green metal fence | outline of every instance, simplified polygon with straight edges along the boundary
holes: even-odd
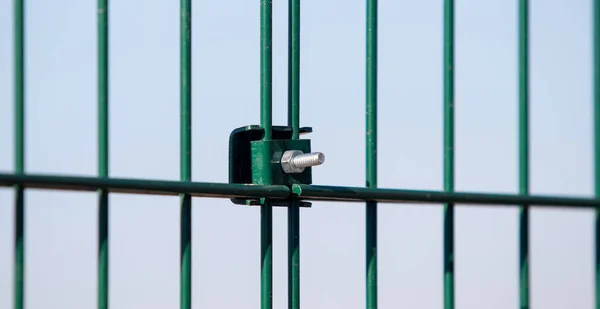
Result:
[[[598,208],[600,204],[600,91],[600,1],[593,2],[593,33],[595,190],[596,198],[577,198],[558,196],[534,196],[529,194],[528,35],[528,0],[518,0],[519,20],[518,32],[519,98],[519,195],[454,192],[454,0],[444,0],[443,89],[444,151],[444,191],[423,191],[377,188],[377,0],[366,0],[366,187],[347,187],[314,185],[300,182],[277,184],[272,178],[274,164],[265,164],[257,168],[260,184],[193,182],[191,178],[191,91],[191,22],[191,0],[181,0],[180,27],[180,128],[181,147],[180,152],[181,181],[165,181],[111,178],[108,174],[109,156],[108,115],[109,73],[108,69],[109,5],[108,0],[98,0],[97,16],[98,76],[98,177],[75,177],[27,174],[24,163],[25,147],[24,4],[24,0],[14,0],[14,51],[15,169],[13,174],[0,173],[0,186],[15,188],[14,290],[14,309],[24,308],[24,246],[24,216],[25,210],[24,189],[31,188],[98,192],[98,308],[108,308],[108,253],[109,249],[108,218],[108,193],[123,193],[180,196],[180,236],[181,240],[180,265],[180,308],[191,308],[191,197],[210,197],[259,200],[261,212],[261,309],[272,308],[272,211],[274,204],[288,206],[288,308],[300,308],[299,267],[299,208],[305,200],[362,202],[366,204],[366,308],[377,308],[377,203],[423,202],[444,204],[443,272],[444,290],[444,309],[454,308],[454,203],[478,205],[513,205],[519,207],[520,308],[529,308],[529,206]],[[272,2],[267,0],[260,0],[260,53],[261,117],[262,141],[273,141],[272,110]],[[300,99],[299,95],[300,59],[300,0],[289,0],[288,126],[291,130],[291,140],[298,140],[300,133]],[[600,308],[600,251],[600,223],[597,215],[595,231],[596,308]],[[253,165],[257,161],[270,160],[271,152],[265,151],[252,157]]]

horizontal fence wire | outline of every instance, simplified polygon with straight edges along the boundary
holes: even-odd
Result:
[[[252,185],[221,183],[188,182],[176,181],[111,178],[47,175],[30,175],[0,174],[0,187],[19,185],[28,188],[94,192],[100,188],[112,193],[158,195],[177,196],[181,194],[187,194],[197,197],[222,198],[259,198],[263,197],[277,199],[284,199],[289,197],[291,189],[282,185]]]
[[[456,203],[472,205],[474,204],[487,205],[495,205],[502,206],[527,204],[539,206],[556,207],[590,208],[600,206],[600,200],[593,198],[584,198],[553,196],[533,196],[506,194],[475,193],[459,192],[426,191],[378,188],[347,187],[337,186],[304,185],[292,185],[293,194],[300,197],[304,200],[337,201],[357,202],[364,201],[373,201],[385,203]]]
[[[591,208],[600,207],[600,198],[593,198],[562,196],[505,194],[462,192],[452,192],[421,190],[409,190],[385,188],[374,188],[316,185],[294,185],[290,187],[282,185],[263,185],[176,181],[117,178],[106,178],[75,176],[44,175],[0,173],[0,187],[20,186],[24,188],[95,192],[99,189],[104,189],[108,192],[113,193],[159,195],[167,195],[176,196],[180,194],[188,194],[195,197],[220,198],[264,198],[281,200],[293,197],[303,200],[322,201],[336,201],[359,202],[372,201],[384,203],[426,203],[430,204],[447,203],[453,203],[469,205],[480,205],[517,206],[525,204],[542,207]]]

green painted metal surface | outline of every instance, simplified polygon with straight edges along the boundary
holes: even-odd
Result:
[[[300,0],[289,0],[288,29],[288,113],[288,125],[293,129],[292,139],[298,139],[301,132],[299,131],[300,125]]]
[[[287,220],[288,226],[288,308],[296,309],[300,308],[300,209],[299,205],[300,203],[297,199],[293,199],[292,203],[288,209],[288,216]]]
[[[262,183],[253,181],[254,177],[257,179],[262,178],[262,166],[265,162],[260,159],[264,151],[268,154],[271,159],[271,176],[272,184],[281,184],[290,185],[296,183],[301,183],[308,184],[312,182],[312,174],[310,168],[307,168],[303,174],[284,174],[279,163],[283,150],[295,149],[306,152],[310,151],[310,145],[308,140],[292,140],[293,132],[292,127],[288,126],[272,126],[272,141],[263,141],[264,134],[264,130],[261,126],[251,125],[234,129],[230,135],[229,142],[229,183],[245,184]],[[261,204],[260,199],[243,199],[237,198],[232,200],[233,204],[253,206]],[[292,201],[273,201],[272,206],[289,206]],[[303,127],[298,129],[300,134],[304,134],[312,132],[312,128],[308,127]],[[255,143],[271,143],[274,147],[263,149]],[[310,202],[299,202],[299,207],[310,207]],[[252,158],[257,156],[257,161]]]
[[[356,202],[375,201],[381,203],[391,203],[399,207],[403,207],[402,203],[458,203],[468,205],[485,205],[501,207],[505,205],[512,205],[517,206],[525,204],[533,206],[558,208],[593,208],[600,207],[600,198],[586,198],[540,195],[499,194],[487,193],[453,192],[396,189],[314,185],[294,185],[290,187],[282,185],[245,185],[239,184],[150,180],[69,176],[37,175],[33,174],[23,175],[0,173],[0,187],[21,186],[25,188],[94,192],[98,189],[103,189],[111,193],[177,196],[181,194],[188,194],[194,197],[227,198],[246,197],[262,197],[277,200],[284,200],[294,197],[298,197],[302,200],[325,201],[339,201]]]
[[[400,207],[405,203],[443,203],[443,306],[448,309],[454,308],[454,204],[475,205],[515,206],[519,208],[519,305],[521,309],[530,308],[529,206],[572,208],[592,208],[596,209],[595,238],[595,282],[596,308],[600,309],[600,6],[600,0],[593,1],[594,129],[595,198],[530,195],[529,186],[529,0],[518,0],[518,124],[519,194],[506,194],[455,192],[454,183],[454,106],[454,0],[443,1],[443,191],[408,190],[377,187],[377,63],[378,0],[366,0],[366,66],[365,71],[366,143],[366,187],[317,186],[311,184],[311,168],[298,175],[285,175],[278,166],[277,159],[284,150],[293,149],[310,152],[310,141],[300,139],[300,135],[313,129],[300,127],[300,0],[288,0],[288,75],[287,126],[273,126],[272,111],[272,1],[260,0],[260,126],[248,126],[233,132],[230,141],[230,183],[191,182],[192,108],[192,0],[180,0],[180,181],[109,178],[109,0],[97,0],[98,177],[85,177],[27,174],[25,168],[25,6],[24,0],[14,0],[14,173],[0,173],[0,187],[13,187],[15,191],[14,286],[14,309],[24,309],[25,281],[25,193],[27,188],[98,192],[98,255],[97,308],[106,309],[109,303],[109,193],[119,193],[180,196],[180,308],[192,308],[191,253],[192,197],[227,198],[260,207],[261,266],[260,279],[261,309],[271,309],[273,301],[273,206],[287,206],[288,240],[287,270],[288,274],[288,308],[300,309],[300,207],[311,201],[344,201],[365,203],[366,234],[365,295],[367,309],[377,308],[377,203],[391,203]]]
[[[443,157],[444,191],[449,192],[454,191],[454,110],[455,106],[454,95],[454,0],[444,0],[444,7],[443,60],[443,124],[444,131],[443,148]],[[454,204],[450,203],[444,204],[443,239],[444,303],[444,309],[454,309]]]
[[[300,18],[301,14],[300,5],[300,0],[290,0],[288,4],[288,66],[288,124],[292,129],[292,139],[299,139],[300,131]],[[291,203],[288,209],[288,280],[288,309],[300,309],[300,205],[300,201],[296,199],[291,199]]]
[[[14,307],[19,309],[24,308],[24,294],[25,278],[24,274],[25,270],[24,255],[25,255],[24,248],[24,210],[25,212],[24,203],[24,188],[21,186],[17,186],[15,190],[15,239],[14,256],[15,260],[14,273]]]
[[[14,147],[15,173],[20,174],[24,173],[25,169],[25,80],[25,71],[24,67],[25,49],[24,43],[25,21],[24,0],[14,0],[14,14],[13,18],[14,22],[13,28],[14,34],[14,119]]]
[[[519,0],[519,63],[519,193],[523,195],[529,194],[529,79],[528,68],[529,64],[528,60],[529,46],[528,34],[529,30],[528,13],[529,0]],[[529,274],[529,209],[528,205],[522,205],[519,209],[519,271],[520,309],[529,309],[529,285],[530,281]]]
[[[23,174],[25,171],[25,105],[25,80],[24,59],[25,55],[24,36],[25,21],[24,0],[14,0],[14,29],[13,27],[14,35],[14,157],[15,163],[14,170],[15,174]],[[13,280],[14,290],[14,309],[20,309],[24,308],[25,264],[25,246],[24,242],[25,236],[24,218],[25,214],[25,195],[23,186],[16,185],[15,188],[15,203],[14,258],[14,276]]]
[[[366,186],[369,188],[377,188],[377,7],[377,0],[367,0],[366,17],[367,24],[366,25]],[[371,309],[377,308],[377,205],[376,201],[367,201],[365,214],[366,224],[366,308]]]
[[[252,183],[252,151],[251,153],[252,142],[264,140],[265,131],[262,127],[255,125],[250,125],[234,129],[231,133],[229,139],[229,183],[243,183],[247,184]],[[293,128],[290,126],[272,126],[272,141],[278,141],[285,142],[292,139],[298,139],[293,137]],[[312,132],[312,128],[308,127],[297,128],[297,130],[302,135]]]
[[[106,178],[71,176],[61,176],[28,174],[24,175],[0,173],[0,186],[8,187],[13,186],[22,186],[26,188],[93,192],[99,189],[103,189],[110,193],[157,195],[174,196],[185,194],[197,197],[227,198],[246,197],[264,197],[278,199],[285,199],[290,197],[290,189],[285,186],[275,186],[269,185],[265,186],[245,185],[239,184],[175,181],[116,178]]]
[[[260,5],[260,93],[261,107],[260,112],[261,122],[261,126],[264,130],[263,140],[268,141],[272,139],[272,4],[271,0],[261,0]],[[266,199],[261,206],[261,309],[272,309],[272,251],[273,235],[272,216],[273,206],[271,200]],[[270,164],[266,164],[261,168],[262,172],[261,178],[264,184],[271,184],[271,168]],[[271,147],[263,147],[262,160],[269,158],[271,154]]]
[[[108,0],[98,0],[97,6],[98,38],[98,116],[98,177],[105,178],[109,176],[109,138],[108,134],[109,118],[109,25],[109,5]],[[109,201],[108,192],[104,189],[99,189],[98,192],[98,300],[98,309],[107,309],[109,302],[109,233],[108,229],[109,223]]]
[[[180,17],[180,141],[180,177],[181,181],[191,181],[191,159],[192,157],[191,148],[192,120],[191,122],[192,104],[192,68],[191,64],[192,60],[192,7],[191,0],[180,0]],[[185,309],[190,309],[192,306],[192,237],[192,207],[191,195],[183,193],[180,197],[180,308]]]
[[[252,167],[253,179],[252,183],[257,184],[294,185],[295,184],[312,184],[312,168],[305,168],[302,173],[296,173],[286,174],[283,170],[280,164],[280,159],[285,151],[290,150],[299,150],[308,154],[311,150],[309,140],[301,140],[285,140],[255,141],[251,142],[251,149],[253,161]]]
[[[388,203],[399,204],[396,206],[401,207],[401,203],[413,203],[417,202],[428,203],[459,203],[467,205],[484,205],[502,207],[507,207],[503,205],[519,205],[526,204],[534,206],[547,207],[576,208],[592,208],[600,206],[600,199],[594,198],[577,198],[557,196],[522,195],[481,193],[410,190],[379,188],[350,187],[315,185],[292,185],[292,192],[293,194],[307,200],[320,201],[342,201],[353,202],[372,201],[382,203]]]
[[[594,105],[593,103],[594,117],[593,119],[594,127],[594,191],[596,198],[600,198],[600,0],[593,0],[593,56],[593,95]],[[596,208],[595,233],[595,299],[596,309],[600,309],[600,208]]]

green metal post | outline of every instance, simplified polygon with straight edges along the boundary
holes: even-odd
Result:
[[[300,96],[299,89],[300,67],[300,0],[289,0],[288,33],[288,125],[292,127],[292,139],[299,139],[299,118]],[[299,200],[293,199],[288,210],[288,309],[300,309],[300,279],[299,242],[300,232],[299,227],[300,223]]]
[[[593,0],[593,54],[594,98],[594,148],[595,176],[595,194],[596,198],[600,198],[600,0]],[[595,297],[596,309],[600,309],[600,208],[596,208],[595,237]]]
[[[377,0],[367,0],[366,59],[366,186],[370,188],[377,188],[377,8],[378,10]],[[366,309],[377,309],[377,203],[372,201],[366,202]]]
[[[14,5],[14,104],[15,111],[14,114],[15,137],[15,173],[20,175],[24,173],[24,102],[24,0],[15,0]],[[15,186],[15,226],[14,259],[14,309],[22,309],[24,306],[24,258],[25,254],[24,247],[24,188],[21,186]]]
[[[443,112],[444,120],[444,191],[449,192],[454,190],[454,0],[444,0],[444,58],[443,62],[444,97]],[[447,202],[444,206],[444,249],[443,253],[444,267],[444,309],[454,309],[454,205]]]
[[[181,181],[191,181],[191,117],[192,107],[191,100],[192,90],[191,55],[192,41],[191,36],[192,32],[191,17],[192,10],[191,5],[191,0],[180,0],[180,17],[180,177]],[[180,197],[180,308],[185,309],[191,309],[191,269],[192,265],[191,230],[191,196],[183,193]]]
[[[263,140],[270,140],[272,137],[272,4],[271,0],[261,0],[260,5],[260,65],[261,113],[261,126],[265,129],[265,134]],[[266,198],[261,206],[261,309],[272,309],[272,201]],[[270,165],[266,164],[262,170],[264,183],[271,184],[271,176]],[[265,150],[264,156],[270,156],[269,150]]]
[[[520,0],[519,3],[519,193],[523,195],[529,195],[529,102],[528,49],[528,0]],[[520,305],[521,309],[529,309],[529,205],[522,205],[519,209],[519,230],[520,292]]]
[[[108,168],[109,164],[108,157],[109,152],[108,131],[108,108],[109,86],[108,82],[109,78],[108,57],[109,46],[108,35],[108,0],[98,0],[98,8],[97,12],[98,26],[98,172],[100,177],[108,177]],[[104,309],[108,308],[109,287],[109,248],[108,225],[109,210],[108,199],[108,192],[102,189],[98,191],[98,294],[98,309]]]

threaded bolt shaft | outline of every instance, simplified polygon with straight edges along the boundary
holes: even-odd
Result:
[[[283,172],[287,174],[294,173],[302,173],[305,168],[313,166],[321,165],[325,161],[325,157],[323,153],[318,152],[308,153],[304,154],[301,150],[288,150],[283,153],[280,161]]]
[[[291,159],[290,163],[296,168],[303,168],[315,166],[323,164],[325,160],[325,155],[320,152],[315,152],[311,153],[301,154],[296,155]]]

